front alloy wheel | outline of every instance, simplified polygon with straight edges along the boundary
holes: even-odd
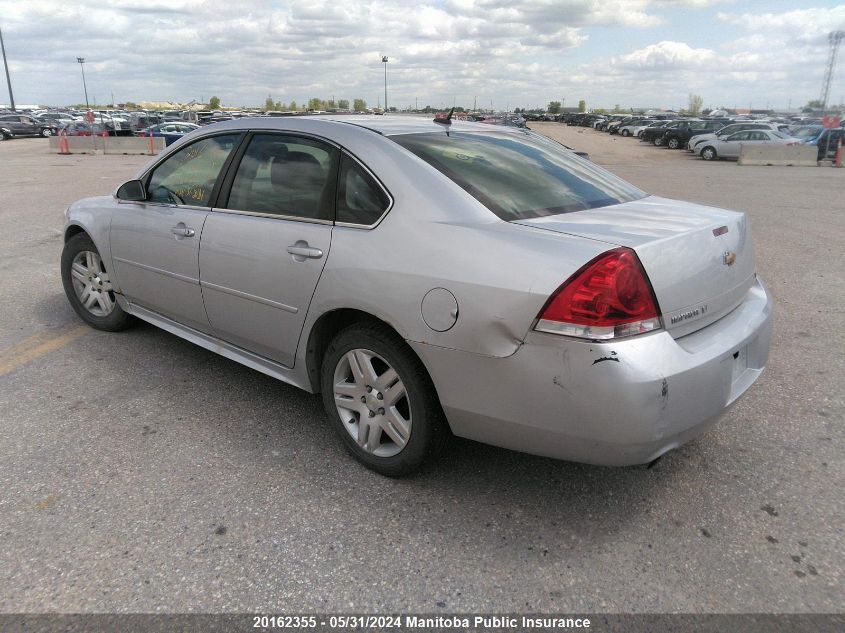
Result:
[[[80,251],[75,256],[71,265],[71,274],[73,286],[76,296],[85,309],[95,316],[106,317],[110,315],[115,307],[116,303],[111,282],[108,274],[99,255],[96,251]]]
[[[52,130],[48,128],[43,128],[41,131],[41,136],[46,138],[52,136],[53,134]]]
[[[717,154],[715,148],[708,146],[703,149],[701,153],[701,157],[705,160],[714,160],[717,158]]]
[[[95,245],[86,233],[79,233],[68,240],[63,249],[61,260],[61,272],[64,289],[69,302],[77,314],[88,324],[97,329],[108,331],[120,331],[129,325],[129,316],[117,303],[111,277]]]

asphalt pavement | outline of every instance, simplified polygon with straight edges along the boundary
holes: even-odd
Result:
[[[760,271],[778,302],[770,365],[756,385],[709,434],[665,456],[655,467],[606,468],[549,460],[455,439],[444,457],[415,477],[392,481],[365,470],[344,453],[324,419],[320,400],[145,324],[119,334],[100,333],[83,326],[64,298],[58,268],[64,207],[80,197],[109,193],[147,160],[141,156],[53,156],[41,138],[0,142],[0,612],[310,611],[383,612],[841,612],[845,603],[845,360],[845,202],[845,168],[741,167],[732,162],[705,163],[688,154],[552,123],[535,125],[651,193],[749,212]]]

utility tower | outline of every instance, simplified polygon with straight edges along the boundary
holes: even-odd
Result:
[[[845,35],[845,31],[833,31],[829,33],[828,37],[830,49],[829,50],[829,55],[826,67],[821,99],[822,105],[822,112],[826,111],[828,98],[835,65],[838,48],[842,40]]]

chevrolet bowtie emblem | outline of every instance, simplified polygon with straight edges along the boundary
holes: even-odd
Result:
[[[736,254],[729,251],[726,251],[723,255],[723,263],[728,266],[732,266],[736,260]]]

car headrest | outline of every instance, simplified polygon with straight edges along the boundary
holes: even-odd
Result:
[[[298,188],[313,187],[321,188],[325,177],[324,171],[318,160],[310,154],[304,152],[292,151],[274,158],[271,168],[271,182],[275,185],[281,185]]]

